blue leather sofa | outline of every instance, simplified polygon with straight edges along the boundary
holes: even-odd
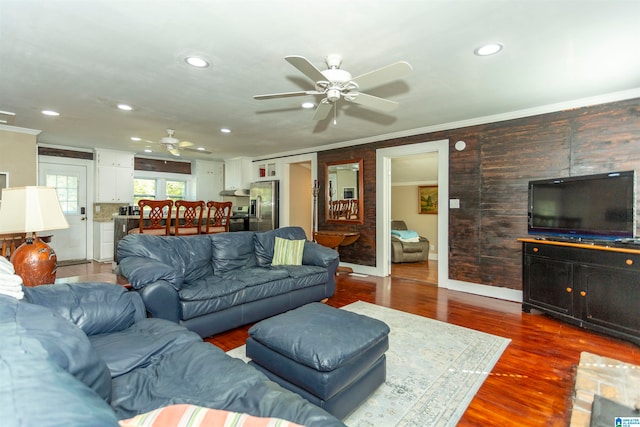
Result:
[[[120,241],[117,248],[118,270],[141,296],[151,317],[167,319],[180,324],[204,337],[247,324],[332,296],[335,290],[335,274],[339,261],[338,252],[310,241],[304,243],[302,266],[272,266],[275,237],[293,240],[306,240],[305,231],[299,227],[284,227],[266,232],[237,232],[195,236],[156,236],[140,234],[129,235]]]
[[[345,426],[342,422],[297,395],[282,388],[252,367],[205,342],[196,334],[173,322],[161,319],[147,318],[140,296],[117,285],[103,283],[50,284],[24,290],[26,297],[22,300],[0,294],[0,423],[4,426],[118,426],[118,421],[168,405],[181,403],[250,414],[255,416],[281,418],[307,426]]]

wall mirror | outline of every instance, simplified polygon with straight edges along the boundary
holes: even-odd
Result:
[[[353,159],[344,161],[327,163],[326,168],[326,218],[327,222],[334,222],[363,223],[363,159]]]

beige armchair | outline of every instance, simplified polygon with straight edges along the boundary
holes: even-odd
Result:
[[[422,236],[418,236],[418,242],[407,242],[392,234],[391,241],[392,246],[391,257],[393,263],[399,263],[425,261],[428,260],[429,250],[429,240]],[[407,231],[408,229],[404,221],[391,221],[391,230]]]

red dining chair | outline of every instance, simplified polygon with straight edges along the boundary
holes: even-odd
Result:
[[[179,200],[175,202],[176,211],[174,224],[171,228],[171,235],[196,235],[201,234],[203,213],[205,206],[205,201],[189,201]]]
[[[212,234],[229,231],[229,224],[232,208],[232,202],[223,202],[209,201],[207,204],[208,211],[207,212],[207,217],[203,234]]]
[[[133,229],[128,232],[128,234],[142,234],[165,235],[170,235],[171,215],[173,204],[173,200],[155,200],[143,199],[138,202],[138,206],[140,207],[140,219],[139,228]]]

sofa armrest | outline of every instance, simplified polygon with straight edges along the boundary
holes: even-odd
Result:
[[[25,296],[28,302],[46,307],[75,324],[87,335],[94,335],[119,331],[126,329],[139,320],[146,317],[144,304],[138,295],[130,292],[122,286],[109,283],[86,282],[82,283],[46,285],[35,287],[24,287]]]
[[[338,252],[330,248],[328,248],[317,243],[306,240],[304,246],[302,265],[312,265],[324,267],[331,266],[332,262],[339,258]]]
[[[155,282],[148,284],[141,289],[137,291],[141,296],[147,311],[151,317],[164,319],[178,323],[181,318],[181,310],[180,299],[177,290],[171,284],[164,280],[160,280]]]
[[[151,258],[132,256],[121,260],[118,267],[118,273],[126,278],[133,288],[137,290],[141,289],[151,283],[161,280],[165,281],[178,291],[181,288],[184,278],[183,274],[171,266]]]

